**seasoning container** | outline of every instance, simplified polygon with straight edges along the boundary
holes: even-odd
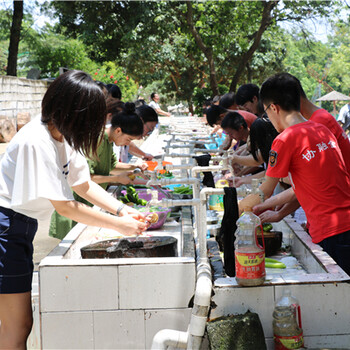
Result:
[[[253,214],[250,207],[245,207],[242,215],[237,221],[237,229],[235,233],[236,238],[235,243],[235,256],[236,276],[236,280],[239,285],[246,286],[258,286],[264,284],[266,272],[265,269],[265,249],[259,245],[257,239],[257,227],[261,225],[259,217]]]
[[[281,298],[276,302],[273,314],[273,326],[275,350],[300,349],[304,347],[303,333],[302,328],[301,319],[300,306],[296,298],[292,297],[289,289],[285,289]]]

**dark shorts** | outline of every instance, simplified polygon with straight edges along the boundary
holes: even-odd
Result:
[[[0,294],[17,293],[22,293],[31,291],[33,268],[33,241],[38,225],[37,220],[3,207],[0,207]]]
[[[322,247],[324,251],[328,253],[339,266],[350,276],[350,230],[345,232],[329,237],[318,243]]]

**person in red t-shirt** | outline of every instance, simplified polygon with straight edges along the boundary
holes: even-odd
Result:
[[[338,264],[346,273],[350,274],[350,177],[345,165],[336,137],[324,125],[304,119],[300,112],[300,90],[297,83],[289,74],[281,73],[271,77],[264,82],[261,88],[260,94],[265,110],[276,129],[280,133],[273,142],[270,153],[269,164],[266,174],[266,180],[259,188],[260,193],[248,196],[239,203],[239,208],[244,208],[247,203],[252,206],[271,196],[279,178],[289,175],[296,197],[303,208],[309,223],[309,232],[313,242],[320,244],[323,248]]]
[[[310,101],[308,100],[300,82],[297,78],[287,73],[283,73],[294,79],[298,85],[300,90],[300,111],[304,118],[324,125],[335,135],[347,169],[350,174],[350,142],[347,136],[335,118],[327,111],[315,105]],[[276,196],[272,197],[265,202],[255,207],[253,211],[257,214],[263,211],[259,216],[262,222],[277,222],[293,212],[300,206],[295,196],[292,187],[288,192],[279,194]],[[289,198],[290,198],[289,202],[281,207],[280,204],[285,202]],[[278,207],[278,210],[267,210],[265,209]]]

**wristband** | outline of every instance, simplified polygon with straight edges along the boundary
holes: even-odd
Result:
[[[116,216],[119,216],[121,212],[125,206],[125,204],[121,204],[118,208],[116,212]]]

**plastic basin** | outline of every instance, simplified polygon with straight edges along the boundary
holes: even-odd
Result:
[[[154,230],[159,229],[163,226],[166,221],[167,217],[170,216],[171,209],[169,208],[160,208],[160,210],[154,211],[149,211],[145,210],[145,207],[140,207],[143,208],[142,213],[146,216],[154,212],[158,214],[158,222],[156,223],[152,223],[148,229],[149,230]]]
[[[154,161],[146,161],[146,162],[148,166],[148,170],[151,171],[155,170],[156,166],[157,168],[158,162]],[[172,164],[172,163],[167,161],[163,161],[162,164],[163,168],[166,164]],[[164,168],[163,170],[158,170],[157,172],[161,174],[164,174],[165,172]]]

